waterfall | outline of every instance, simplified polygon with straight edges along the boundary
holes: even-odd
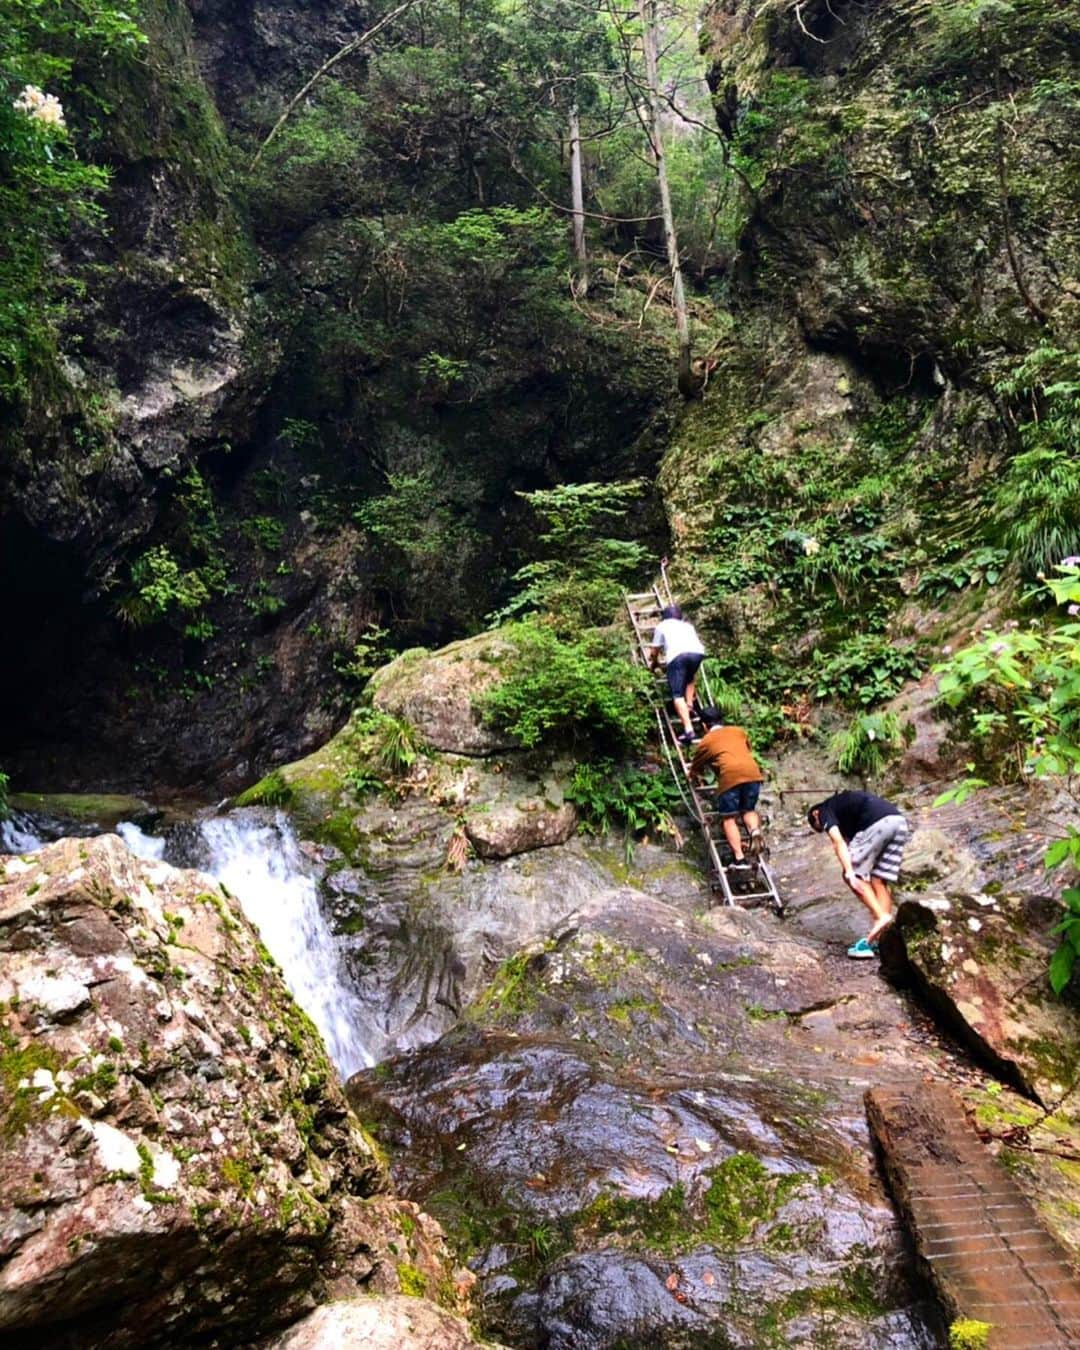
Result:
[[[138,826],[131,822],[124,821],[117,825],[116,832],[123,840],[130,851],[138,857],[150,861],[158,861],[164,858],[166,843],[165,838],[148,835]]]
[[[376,1062],[372,1050],[385,1044],[385,1034],[364,1015],[319,902],[318,882],[284,813],[237,811],[229,815],[208,818],[164,836],[149,835],[132,822],[121,822],[116,830],[132,853],[143,859],[197,867],[222,883],[237,900],[277,964],[292,995],[315,1024],[342,1079]],[[44,845],[30,820],[15,816],[0,823],[0,849],[14,853],[32,852]]]
[[[369,1047],[382,1042],[384,1036],[361,1015],[358,1001],[342,962],[340,950],[320,907],[317,882],[284,813],[277,812],[269,823],[265,817],[254,819],[240,812],[203,821],[199,829],[210,853],[206,869],[235,896],[280,968],[293,996],[319,1029],[329,1054],[343,1079],[376,1062]]]

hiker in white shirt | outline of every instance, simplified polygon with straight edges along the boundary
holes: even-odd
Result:
[[[689,745],[695,738],[690,711],[694,706],[696,696],[695,681],[697,672],[706,653],[693,625],[684,619],[680,606],[672,605],[661,609],[661,621],[655,629],[649,652],[650,669],[656,669],[662,656],[665,663],[669,688],[674,706],[684,729],[678,738],[680,744]]]

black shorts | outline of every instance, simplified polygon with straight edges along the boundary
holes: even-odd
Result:
[[[697,654],[684,654],[675,658],[667,664],[666,673],[670,691],[672,698],[684,698],[688,683],[694,679],[703,659],[703,654]]]

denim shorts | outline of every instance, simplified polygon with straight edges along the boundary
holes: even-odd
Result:
[[[687,653],[675,658],[666,665],[666,673],[672,699],[685,697],[686,689],[689,682],[693,680],[703,660],[703,655]]]
[[[758,801],[761,785],[759,780],[736,785],[717,796],[715,800],[715,808],[721,817],[738,815],[755,809]]]

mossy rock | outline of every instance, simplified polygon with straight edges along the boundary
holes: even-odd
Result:
[[[16,793],[9,796],[9,806],[15,810],[24,811],[75,822],[81,826],[98,825],[103,832],[112,831],[121,821],[133,821],[139,824],[150,823],[161,814],[142,798],[122,794]]]

